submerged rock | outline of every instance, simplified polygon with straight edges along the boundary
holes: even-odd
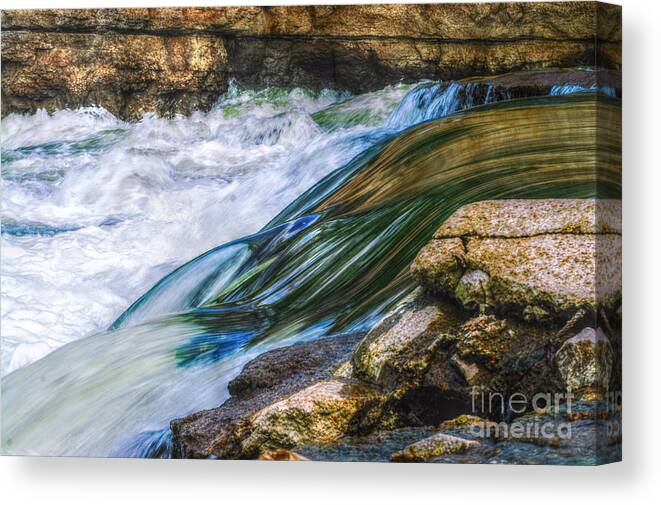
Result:
[[[297,446],[294,450],[311,460],[318,461],[338,461],[357,462],[361,461],[372,462],[389,462],[393,453],[401,450],[405,447],[435,433],[436,432],[428,427],[409,427],[384,430],[380,430],[364,435],[350,435],[330,444],[306,444]]]
[[[567,320],[581,308],[590,308],[594,314],[600,306],[612,312],[619,306],[621,295],[621,249],[620,202],[615,200],[502,200],[480,202],[462,207],[441,226],[432,239],[419,253],[411,268],[412,274],[421,285],[433,292],[450,295],[469,309],[491,309],[499,312],[518,315],[530,321]]]
[[[577,396],[592,398],[602,398],[609,389],[613,359],[613,352],[609,341],[601,329],[584,328],[581,332],[565,341],[555,356],[555,362],[567,390],[575,392]]]
[[[514,418],[510,421],[497,421],[465,415],[443,422],[435,429],[410,427],[372,433],[368,435],[344,437],[336,442],[328,444],[309,444],[296,447],[297,452],[312,460],[323,461],[390,461],[397,458],[407,461],[415,459],[429,442],[429,449],[422,461],[434,463],[453,463],[482,464],[487,463],[512,464],[594,465],[617,461],[621,458],[620,413],[615,411],[605,416],[604,405],[598,402],[581,402],[573,405],[571,416],[565,407],[554,415],[533,413]],[[440,439],[438,445],[441,456],[429,456],[436,447],[435,438]],[[455,452],[444,452],[444,448],[457,448]],[[448,441],[453,439],[459,439],[458,444]],[[412,451],[402,454],[412,445]],[[581,417],[574,416],[580,411]]]
[[[443,433],[439,433],[414,443],[395,453],[391,456],[391,461],[396,462],[422,462],[430,460],[436,457],[462,452],[472,446],[478,445],[478,442],[474,440],[469,440]]]

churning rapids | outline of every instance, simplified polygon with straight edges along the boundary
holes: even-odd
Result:
[[[273,89],[251,92],[231,89],[211,112],[165,120],[149,115],[131,125],[97,108],[7,117],[2,122],[2,373],[3,451],[11,454],[129,456],[167,454],[169,421],[189,413],[219,405],[227,396],[226,384],[248,360],[271,347],[369,327],[384,311],[413,288],[406,267],[441,222],[458,207],[476,199],[553,196],[619,196],[617,177],[609,178],[610,160],[599,160],[606,177],[596,178],[594,113],[616,114],[620,103],[606,90],[557,88],[544,98],[511,100],[491,92],[473,93],[471,84],[423,82],[417,86],[400,85],[352,98],[345,93]]]

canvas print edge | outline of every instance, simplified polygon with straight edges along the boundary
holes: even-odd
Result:
[[[621,460],[621,8],[595,2],[545,3],[76,10],[2,11],[3,313],[2,454],[237,459],[546,464],[601,464]],[[77,269],[73,262],[53,280],[31,265],[60,265],[67,250],[77,260],[87,289],[96,274],[102,289],[56,296]],[[102,307],[82,306],[76,317],[59,316],[91,293],[124,308],[112,320]],[[152,240],[164,256],[143,265],[124,250]],[[119,249],[123,252],[86,277],[84,271]],[[161,244],[159,232],[176,228],[180,236]],[[66,340],[83,322],[95,330]],[[186,234],[194,255],[181,254]],[[103,239],[109,250],[93,249]]]

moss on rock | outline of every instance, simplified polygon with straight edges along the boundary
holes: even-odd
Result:
[[[402,450],[395,453],[391,456],[391,461],[396,462],[424,462],[436,457],[462,452],[472,446],[478,445],[478,441],[470,440],[443,433],[439,433],[409,445]]]

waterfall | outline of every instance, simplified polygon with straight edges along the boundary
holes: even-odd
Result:
[[[211,113],[170,120],[147,117],[136,126],[117,122],[101,111],[62,111],[41,119],[52,126],[34,133],[34,145],[23,148],[33,117],[14,118],[3,125],[9,205],[3,210],[15,225],[3,230],[3,248],[10,248],[7,291],[19,293],[20,270],[54,248],[70,250],[73,275],[88,275],[105,285],[113,267],[112,296],[138,298],[112,323],[112,311],[104,313],[106,330],[90,326],[94,334],[54,346],[45,357],[11,372],[2,379],[3,449],[8,454],[162,457],[170,450],[168,423],[174,418],[218,405],[228,397],[227,384],[252,357],[275,347],[368,327],[414,287],[407,265],[444,219],[461,205],[484,198],[619,197],[618,159],[601,159],[599,186],[593,152],[595,138],[615,148],[620,139],[616,131],[594,123],[597,110],[607,124],[618,124],[619,104],[610,98],[581,93],[498,103],[494,91],[480,85],[425,83],[415,87],[375,125],[374,118],[319,124],[314,117],[326,107],[353,107],[350,97],[287,92],[269,96],[230,97]],[[9,298],[8,328],[16,332],[22,317],[18,299]],[[75,136],[55,142],[51,131],[69,132],[60,119],[77,124]],[[183,222],[179,214],[200,197],[204,209]],[[87,313],[71,301],[96,295],[90,290],[64,298],[65,305]],[[94,248],[108,238],[121,257]],[[25,305],[36,304],[27,320],[46,304],[34,295]],[[150,265],[137,265],[137,255],[156,254]],[[86,262],[97,260],[99,271],[84,272]],[[119,199],[127,186],[139,199]],[[27,181],[19,167],[34,167]],[[113,297],[101,290],[101,305]],[[154,287],[138,297],[146,282]],[[67,203],[59,214],[54,202]],[[35,338],[47,334],[35,326]],[[254,158],[244,159],[247,145]],[[52,284],[50,295],[64,284]],[[298,107],[307,100],[317,106]]]
[[[389,116],[386,122],[386,127],[402,129],[426,121],[445,117],[455,112],[466,109],[481,103],[489,103],[495,100],[494,86],[490,84],[486,85],[477,82],[461,83],[452,81],[447,83],[438,83],[430,82],[421,84],[411,91]],[[483,97],[479,96],[483,90]]]
[[[580,93],[592,93],[596,92],[612,97],[617,97],[617,93],[614,87],[610,86],[598,86],[597,84],[587,87],[574,84],[565,84],[563,85],[556,85],[552,86],[549,94],[552,96]]]
[[[2,324],[3,346],[1,369],[3,374],[26,365],[66,343],[106,328],[142,293],[175,268],[218,245],[257,231],[285,206],[313,184],[386,136],[376,128],[367,130],[360,125],[331,132],[321,130],[311,115],[349,97],[343,93],[269,89],[257,92],[237,90],[234,86],[212,111],[168,119],[147,115],[137,124],[123,122],[102,109],[87,108],[29,115],[10,115],[1,122],[3,198],[2,207]],[[390,94],[400,95],[397,89],[375,96],[372,103],[390,103]],[[165,310],[175,310],[187,295],[180,293]]]

